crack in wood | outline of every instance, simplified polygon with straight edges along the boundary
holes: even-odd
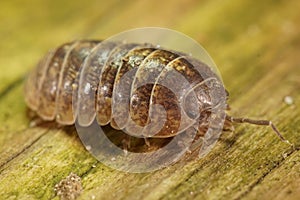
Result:
[[[0,92],[0,100],[6,96],[11,91],[21,84],[25,79],[25,76],[22,76],[18,78],[11,83],[5,88]]]
[[[48,130],[46,131],[39,136],[28,145],[21,149],[21,150],[10,157],[4,162],[0,165],[0,175],[5,169],[5,165],[6,165],[12,161],[23,153],[37,142],[44,136],[48,133]]]
[[[249,188],[244,192],[236,198],[233,200],[239,200],[246,196],[257,186],[270,174],[276,169],[282,166],[283,165],[285,160],[294,153],[300,150],[297,148],[295,149],[294,149],[288,153],[287,153],[285,158],[283,158],[279,161],[278,161],[276,165],[275,165],[258,179],[257,180],[255,183],[251,184]]]
[[[236,198],[233,200],[239,200],[241,199],[251,192],[255,186],[259,185],[264,179],[264,178],[270,174],[276,169],[283,165],[285,160],[294,153],[300,150],[300,148],[299,147],[295,147],[294,149],[286,154],[286,157],[277,162],[271,169],[260,177],[259,177],[255,183],[251,184],[249,188],[244,192]],[[185,180],[181,182],[170,190],[171,191],[175,191],[182,186],[190,179],[196,174],[201,171],[201,170],[207,162],[199,168],[197,168],[192,171],[188,174],[187,178],[183,179]],[[162,196],[159,198],[160,200],[165,199],[168,195],[170,193],[166,193],[166,194]],[[209,161],[209,162],[214,160],[217,159],[218,156],[217,155],[214,159]]]
[[[202,165],[198,168],[197,168],[190,172],[184,180],[171,189],[169,190],[171,191],[175,191],[182,186],[190,179],[196,174],[200,172],[201,172],[202,169],[206,167],[205,166],[209,165],[209,163],[212,163],[218,159],[221,154],[222,151],[216,151],[215,154],[216,154],[213,158],[213,159],[208,160],[204,161]],[[225,138],[223,138],[225,139],[219,138],[222,139],[222,143],[224,143],[223,142],[227,144],[224,148],[223,146],[224,151],[226,151],[230,149],[236,142],[239,137],[245,133],[240,131],[233,135],[231,139]],[[159,199],[161,200],[165,198],[169,193],[166,193],[166,194],[160,197]],[[204,187],[206,187],[205,185]]]

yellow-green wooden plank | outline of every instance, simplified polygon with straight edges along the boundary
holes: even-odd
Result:
[[[299,95],[300,83],[300,69],[299,64],[300,42],[298,25],[300,2],[296,0],[286,1],[278,1],[266,0],[261,2],[232,0],[227,1],[109,1],[32,1],[4,1],[0,3],[0,35],[2,39],[0,46],[1,73],[0,94],[0,199],[44,199],[55,198],[54,185],[73,171],[81,176],[84,188],[81,199],[220,199],[264,199],[268,198],[281,199],[300,199],[299,183],[299,150],[293,150],[278,139],[270,129],[261,127],[238,125],[234,133],[224,133],[220,141],[211,153],[203,159],[181,163],[153,173],[133,174],[116,171],[99,163],[84,150],[74,130],[40,127],[30,128],[22,92],[22,77],[28,72],[47,49],[69,40],[85,37],[102,39],[123,30],[140,26],[163,26],[182,31],[196,39],[210,52],[220,69],[224,82],[231,94],[230,102],[233,114],[241,116],[246,115],[273,120],[286,137],[299,146],[300,122]],[[293,96],[294,105],[286,105],[282,99],[288,95]]]

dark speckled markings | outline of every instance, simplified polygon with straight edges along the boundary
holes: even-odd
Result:
[[[110,124],[115,129],[120,129],[134,136],[141,137],[165,138],[174,136],[186,130],[196,129],[205,131],[205,126],[209,126],[209,121],[217,116],[211,114],[225,108],[228,94],[224,88],[221,80],[206,64],[186,54],[165,49],[149,44],[144,44],[117,42],[105,42],[84,40],[64,44],[48,53],[39,63],[36,69],[29,75],[25,87],[25,99],[28,106],[33,110],[44,120],[56,120],[60,125],[73,125],[76,118],[80,115],[80,124],[86,126],[96,120],[100,126]],[[234,118],[226,115],[227,122],[250,123],[260,125],[270,125],[280,138],[284,140],[276,128],[270,121],[262,120],[254,120],[242,118]]]

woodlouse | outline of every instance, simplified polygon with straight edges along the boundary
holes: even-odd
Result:
[[[196,127],[203,126],[207,121],[212,109],[216,107],[222,102],[226,104],[228,93],[224,94],[225,90],[218,76],[205,64],[183,53],[162,49],[150,44],[142,44],[115,42],[103,43],[99,41],[84,40],[67,43],[49,52],[39,63],[36,69],[29,75],[25,87],[25,97],[27,105],[44,120],[56,120],[59,124],[66,125],[74,124],[75,119],[79,112],[82,117],[81,124],[88,125],[96,118],[100,126],[110,124],[115,129],[125,129],[134,135],[144,137],[164,138],[173,136],[185,130],[191,125],[188,119],[201,118]],[[164,80],[169,84],[176,83],[170,72],[175,71],[185,78],[188,83],[188,88],[182,89],[186,86],[173,84],[178,93],[184,96],[184,109],[179,109],[178,104],[179,99],[174,96],[174,92],[163,86],[159,81]],[[255,120],[244,118],[236,118],[226,115],[225,119],[229,122],[247,123],[270,126],[283,141],[287,142],[272,123],[266,120]],[[154,125],[161,121],[159,111],[153,110],[156,115],[151,116],[150,108],[154,104],[163,105],[167,118],[161,130]],[[82,76],[82,65],[91,65]],[[78,105],[77,98],[82,98],[85,105]],[[86,114],[91,109],[95,109],[95,115]],[[187,119],[180,123],[179,118],[183,116]],[[154,126],[144,129],[151,121]],[[192,90],[196,97],[189,96]],[[210,97],[210,92],[214,92],[214,98]],[[130,77],[123,76],[130,71]],[[135,125],[144,128],[138,130]],[[74,104],[78,110],[74,111]],[[78,84],[81,78],[80,89]],[[120,83],[121,78],[126,79]]]

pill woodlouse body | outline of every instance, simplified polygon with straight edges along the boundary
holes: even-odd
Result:
[[[208,123],[212,110],[220,106],[226,106],[226,101],[228,94],[224,88],[220,79],[206,64],[186,54],[170,50],[166,50],[150,44],[144,44],[113,42],[103,43],[99,41],[84,40],[67,43],[49,52],[39,63],[36,69],[29,75],[25,87],[25,99],[28,106],[44,120],[56,120],[59,124],[66,125],[74,124],[76,117],[81,116],[81,124],[89,125],[95,118],[100,126],[110,124],[115,129],[125,130],[136,136],[145,137],[164,138],[174,136],[193,126],[199,128]],[[225,119],[230,122],[249,123],[261,125],[271,125],[279,137],[283,139],[272,123],[264,120],[253,120],[241,118],[234,118],[227,115]],[[161,118],[161,110],[152,105],[162,105],[166,119]],[[185,79],[185,83],[178,80],[178,74]],[[165,120],[162,127],[157,127],[161,120]],[[96,111],[93,116],[88,113],[91,109]],[[171,90],[165,85],[172,86]],[[195,125],[195,119],[199,119]],[[79,97],[82,101],[77,101]],[[84,68],[81,66],[89,66]]]

